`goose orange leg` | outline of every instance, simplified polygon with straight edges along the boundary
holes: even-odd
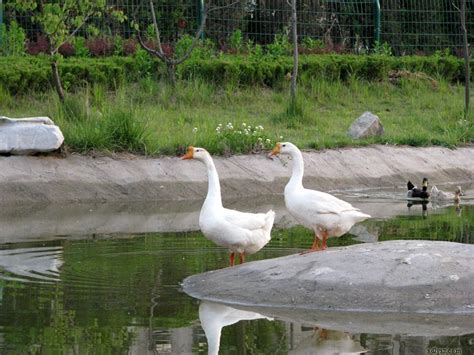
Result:
[[[230,266],[234,266],[235,262],[235,256],[234,252],[231,252],[230,255]]]
[[[239,258],[240,265],[241,264],[245,262],[245,258],[244,253],[240,253]]]
[[[322,245],[321,247],[323,251],[324,250],[327,249],[327,245],[328,233],[329,232],[325,231],[323,232]]]
[[[318,234],[315,234],[313,243],[310,249],[299,254],[302,255],[308,253],[322,250],[320,246],[319,245],[319,239],[317,235]]]

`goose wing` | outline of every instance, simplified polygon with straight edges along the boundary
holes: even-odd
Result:
[[[223,218],[224,216],[225,221],[237,227],[244,228],[249,230],[253,230],[260,229],[264,227],[266,222],[266,214],[262,213],[251,213],[228,209],[224,209]]]
[[[299,209],[307,211],[311,213],[324,214],[338,214],[349,211],[361,211],[354,207],[349,203],[327,193],[322,192],[314,190],[304,189],[303,191],[295,195],[294,201]]]

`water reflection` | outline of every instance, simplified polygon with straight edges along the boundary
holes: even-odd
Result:
[[[322,328],[315,327],[313,331],[309,331],[310,334],[301,340],[294,349],[289,351],[289,354],[296,355],[306,355],[319,354],[323,355],[344,354],[359,354],[366,353],[367,349],[361,346],[359,336],[343,332],[330,330]]]
[[[79,240],[92,235],[97,237],[128,233],[130,234],[163,232],[186,232],[199,230],[198,220],[202,201],[165,201],[146,203],[41,204],[0,206],[0,243],[12,243],[35,240],[51,240],[60,238],[75,239]],[[365,192],[330,191],[337,197],[345,200],[369,214],[375,219],[385,219],[399,216],[417,214],[418,210],[407,209],[404,194],[398,189],[380,190]],[[286,210],[282,196],[260,196],[252,199],[239,200],[233,199],[224,201],[225,207],[256,212],[265,212],[269,209],[276,210],[275,228],[291,228],[297,224]],[[429,208],[436,210],[451,207],[453,201],[432,201],[422,207],[422,214],[427,214]],[[468,185],[461,205],[474,205],[474,190]]]
[[[63,263],[62,258],[62,247],[53,247],[51,248],[23,248],[0,250],[0,279],[27,282],[33,281],[52,282],[59,281],[59,277],[60,269]]]
[[[201,301],[199,312],[199,317],[207,339],[209,354],[218,354],[222,328],[236,323],[242,320],[264,319],[272,323],[276,322],[284,325],[286,336],[288,340],[286,352],[290,354],[359,354],[368,352],[377,353],[385,350],[392,354],[405,353],[421,354],[436,350],[447,349],[460,353],[474,346],[474,320],[472,316],[437,315],[393,314],[363,314],[330,312],[296,311],[292,309],[286,309],[255,307],[236,308],[232,306],[208,301]],[[244,331],[243,337],[249,337],[254,327],[248,330],[239,328],[238,324],[233,326],[235,332]],[[245,349],[245,343],[240,343],[240,350]],[[229,344],[225,343],[224,350],[229,351]]]
[[[207,339],[199,323],[198,302],[180,291],[180,282],[187,276],[221,268],[227,265],[227,251],[216,247],[197,232],[136,234],[155,230],[162,231],[183,227],[178,222],[183,216],[188,222],[194,219],[194,205],[190,204],[181,212],[165,211],[169,205],[151,207],[147,215],[147,206],[120,206],[107,212],[109,205],[105,204],[90,212],[90,205],[83,205],[79,211],[73,206],[34,207],[24,210],[0,210],[0,280],[0,353],[125,353],[136,354],[203,353],[207,351]],[[390,315],[379,323],[369,319],[359,323],[353,318],[335,319],[335,314],[306,319],[295,316],[291,310],[286,314],[270,314],[268,310],[242,309],[276,320],[258,319],[238,322],[222,328],[220,346],[222,353],[284,354],[297,350],[298,345],[316,340],[317,327],[342,332],[341,339],[348,337],[374,354],[423,353],[431,347],[461,349],[468,355],[474,345],[474,330],[467,322],[439,320],[423,328],[423,321],[414,327],[425,333],[407,335],[407,328],[401,320],[398,334],[384,325],[396,320]],[[417,215],[407,215],[406,201],[371,199],[372,211],[393,204],[398,217],[389,219],[373,219],[361,225],[362,229],[356,233],[328,241],[330,247],[352,244],[362,241],[401,239],[448,240],[463,243],[474,243],[474,207],[463,200],[462,218],[457,216],[453,206],[433,210],[425,221]],[[299,227],[275,228],[270,244],[260,252],[250,257],[249,261],[277,257],[296,253],[307,248],[311,242],[311,232]],[[101,239],[94,231],[104,233]]]
[[[271,318],[255,312],[241,310],[222,304],[206,301],[202,301],[199,307],[199,318],[208,342],[208,354],[211,355],[218,354],[220,346],[221,332],[223,327],[231,325],[243,320],[250,320],[261,319],[274,320]]]

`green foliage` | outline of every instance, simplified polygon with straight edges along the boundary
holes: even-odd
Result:
[[[373,51],[374,55],[375,54],[386,56],[393,56],[392,49],[388,43],[386,42],[381,43],[380,41],[375,41]]]
[[[230,34],[229,38],[229,42],[230,48],[239,53],[242,51],[244,45],[244,41],[242,32],[239,28]]]
[[[304,48],[311,49],[320,49],[324,47],[324,43],[323,41],[319,39],[315,39],[311,37],[307,36],[305,37],[304,37],[302,41],[302,45]]]
[[[194,48],[190,56],[190,59],[207,59],[212,57],[214,53],[214,44],[209,38],[204,40],[198,40],[197,44]],[[174,58],[180,58],[186,54],[194,41],[194,38],[188,34],[184,35],[176,42],[174,50]]]
[[[75,56],[80,57],[88,57],[90,56],[90,52],[86,45],[86,41],[84,37],[78,36],[77,36],[73,38],[73,43],[75,51]]]
[[[92,150],[111,151],[117,152],[124,151],[138,153],[146,153],[147,128],[146,123],[139,119],[135,109],[128,107],[124,107],[118,104],[110,103],[106,105],[102,104],[102,110],[99,110],[89,105],[90,100],[81,95],[74,97],[67,97],[62,105],[58,105],[54,116],[57,122],[62,128],[69,147],[74,150],[81,152],[87,152]]]
[[[290,42],[289,41],[288,34],[286,33],[279,33],[275,35],[274,40],[273,42],[267,45],[267,50],[269,55],[276,57],[286,56],[290,53],[292,46]]]
[[[0,55],[20,56],[24,55],[25,51],[26,35],[24,30],[20,27],[16,21],[11,21],[8,29],[4,22],[0,26]]]
[[[92,17],[102,17],[103,13],[106,9],[106,0],[95,1],[89,0],[54,2],[43,3],[38,0],[17,0],[14,5],[14,9],[27,13],[32,12],[31,19],[40,26],[42,32],[48,40],[51,45],[51,54],[56,53],[60,46],[67,41],[71,34],[80,28],[86,26],[88,20]],[[114,10],[114,17],[123,22],[124,18],[123,13],[119,14],[117,10]]]
[[[59,122],[69,148],[77,151],[122,149],[109,140],[109,131],[105,122],[121,116],[112,109],[133,113],[129,116],[145,125],[148,135],[143,139],[146,149],[140,144],[133,147],[149,154],[176,154],[189,144],[200,145],[215,153],[224,154],[255,151],[255,140],[242,140],[236,130],[219,137],[215,129],[221,123],[230,122],[241,130],[242,121],[253,127],[265,126],[263,139],[292,141],[303,148],[319,149],[372,144],[442,145],[451,147],[474,142],[473,116],[465,120],[462,116],[463,100],[463,86],[443,79],[439,74],[443,73],[453,82],[459,73],[462,78],[463,62],[457,58],[419,57],[353,56],[335,55],[301,56],[300,78],[298,97],[303,113],[294,117],[286,113],[288,102],[288,82],[284,77],[291,69],[291,61],[265,59],[258,61],[243,57],[224,57],[201,60],[193,59],[183,65],[186,80],[179,81],[174,92],[169,85],[155,79],[163,70],[159,61],[146,55],[147,70],[139,65],[136,57],[82,58],[65,58],[60,68],[72,93],[72,104],[67,100],[65,112],[60,111],[50,92],[49,61],[43,57],[0,57],[0,81],[4,89],[1,94],[0,107],[3,114],[13,116],[28,116],[41,112]],[[382,137],[354,141],[347,137],[346,132],[352,121],[367,109],[380,116],[386,132]],[[396,80],[393,72],[404,74]],[[86,97],[83,88],[90,88]]]

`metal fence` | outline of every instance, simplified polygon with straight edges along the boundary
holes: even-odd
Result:
[[[299,40],[309,38],[320,41],[329,50],[352,52],[364,52],[369,48],[373,48],[375,41],[387,42],[396,54],[427,53],[448,48],[455,52],[460,51],[462,40],[460,25],[459,0],[299,0],[297,6]],[[264,45],[273,42],[276,34],[286,34],[290,27],[290,8],[286,0],[213,0],[206,25],[205,36],[224,46],[233,32],[239,29],[245,38]],[[173,42],[185,33],[192,33],[197,26],[204,7],[204,0],[154,0],[160,28],[165,42]],[[147,0],[110,0],[109,4],[124,11],[129,19],[136,18],[144,25],[152,23]],[[28,38],[34,38],[39,30],[31,21],[30,16],[13,11],[8,4],[15,0],[6,0],[3,18],[6,23],[15,19],[26,30]],[[106,18],[94,22],[104,35],[120,35],[126,38],[134,35],[129,22],[118,24]],[[474,0],[467,0],[467,21],[468,33],[474,33]]]

